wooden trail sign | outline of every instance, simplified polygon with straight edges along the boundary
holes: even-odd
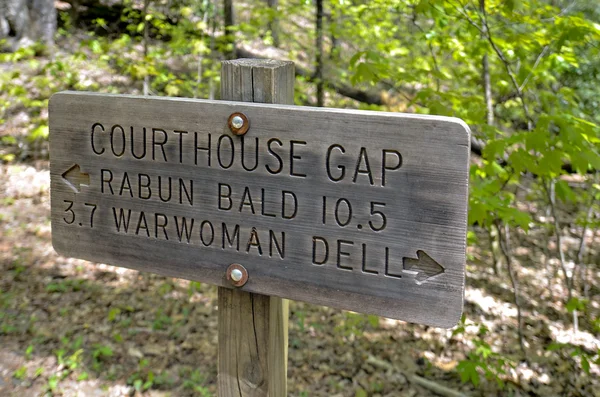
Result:
[[[244,266],[249,276],[243,290],[447,328],[456,324],[462,312],[463,301],[470,130],[457,118],[235,102],[63,92],[50,98],[51,205],[53,245],[59,254],[228,287],[227,268],[234,263]],[[249,131],[239,136],[232,132],[231,116],[241,114]]]

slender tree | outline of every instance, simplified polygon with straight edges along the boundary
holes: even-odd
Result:
[[[271,34],[273,46],[276,47],[280,47],[279,36],[279,25],[278,6],[279,0],[267,0],[267,3],[270,10],[270,16],[268,24],[268,28]]]
[[[233,0],[223,0],[224,21],[224,25],[226,42],[226,47],[225,54],[227,59],[235,59],[237,54],[236,49],[234,30],[235,17]]]
[[[323,68],[323,0],[316,0],[316,63],[315,76],[317,92],[317,106],[321,107],[324,106],[324,91]]]

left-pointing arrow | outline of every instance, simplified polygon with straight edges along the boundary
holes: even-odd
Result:
[[[82,185],[85,186],[89,186],[90,181],[89,174],[85,173],[82,173],[79,165],[75,164],[62,174],[63,180],[77,193],[79,193]]]

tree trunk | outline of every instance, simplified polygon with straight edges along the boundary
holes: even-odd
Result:
[[[489,60],[487,52],[483,55],[482,62],[482,74],[484,89],[484,96],[486,105],[486,109],[487,123],[490,127],[494,125],[494,112],[492,94],[491,81],[489,65]],[[482,13],[485,12],[485,0],[480,0],[480,10]]]
[[[147,17],[148,13],[149,0],[144,0],[143,13],[144,22],[143,43],[143,50],[144,62],[147,62],[148,58],[148,52],[149,30],[149,26],[150,22]],[[149,95],[150,87],[149,76],[147,72],[144,77],[143,88],[143,95],[145,96]]]
[[[321,107],[324,106],[324,93],[323,70],[323,0],[316,0],[316,67],[315,76],[317,92],[317,106]]]
[[[270,31],[273,42],[273,47],[279,47],[280,44],[279,39],[279,23],[278,8],[278,4],[279,0],[266,0],[272,14],[269,19],[268,26],[269,31]]]
[[[11,50],[15,50],[23,46],[29,45],[36,41],[40,41],[49,46],[54,45],[54,35],[56,31],[57,23],[57,15],[53,0],[0,0],[0,39],[6,39]]]
[[[236,58],[235,38],[233,29],[234,23],[234,9],[233,0],[223,0],[224,14],[224,25],[225,29],[226,43],[227,47],[224,52],[227,59],[231,60]]]

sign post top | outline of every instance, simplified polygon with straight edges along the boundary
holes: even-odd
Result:
[[[289,67],[294,68],[294,62],[290,61],[268,59],[258,58],[239,58],[241,59],[229,60],[225,60],[221,62],[222,67],[230,65],[238,67],[265,68],[273,68]]]

